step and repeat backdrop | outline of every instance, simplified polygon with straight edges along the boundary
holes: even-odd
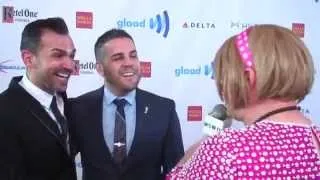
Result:
[[[320,113],[318,109],[318,105],[320,98],[320,84],[318,76],[320,56],[320,3],[316,0],[266,0],[262,1],[254,0],[229,0],[225,1],[211,0],[170,1],[142,0],[131,1],[127,0],[106,1],[96,0],[71,0],[67,1],[57,0],[46,1],[34,0],[25,1],[13,0],[1,0],[0,5],[1,16],[0,29],[0,92],[6,89],[12,77],[25,74],[25,68],[20,56],[19,47],[22,30],[27,23],[37,19],[58,16],[65,19],[77,49],[76,59],[79,63],[80,68],[78,73],[71,77],[67,95],[74,97],[102,86],[104,80],[96,73],[93,47],[98,36],[112,28],[119,28],[124,29],[132,35],[135,41],[141,63],[143,77],[139,85],[141,88],[175,100],[182,130],[185,149],[201,137],[202,121],[204,117],[217,103],[221,103],[218,97],[212,75],[211,63],[217,50],[225,39],[254,24],[277,24],[289,28],[303,39],[312,53],[316,68],[316,79],[311,94],[301,103],[302,111],[313,120],[316,124],[320,124]],[[80,177],[81,165],[78,158],[77,163]],[[241,123],[235,122],[233,127],[241,127]]]

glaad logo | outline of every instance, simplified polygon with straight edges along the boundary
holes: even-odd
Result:
[[[3,6],[2,9],[3,11],[2,16],[3,14],[2,21],[4,23],[13,23],[14,21],[25,22],[29,22],[31,18],[37,18],[38,16],[38,12],[32,11],[28,9],[16,9],[12,6]]]
[[[198,76],[202,75],[207,76],[211,76],[213,75],[213,71],[211,65],[202,65],[204,66],[199,65],[199,66],[191,68],[187,68],[183,66],[180,67],[175,69],[175,75],[176,77],[187,76]]]
[[[199,66],[195,68],[185,68],[184,66],[180,66],[182,67],[175,69],[175,73],[176,77],[179,77],[183,75],[200,75],[201,73],[201,66]]]
[[[117,23],[118,28],[122,29],[125,28],[145,28],[149,26],[150,29],[155,29],[155,30],[158,34],[162,33],[162,35],[165,39],[167,37],[170,29],[170,24],[169,17],[167,11],[163,11],[163,17],[160,16],[160,14],[158,14],[154,17],[149,19],[149,21],[145,20],[147,19],[137,20],[130,20],[126,18],[121,19],[123,20],[118,20]]]
[[[207,76],[212,76],[213,79],[213,71],[212,66],[208,65],[205,65],[204,68],[204,75]]]
[[[3,60],[5,61],[0,61],[0,73],[7,73],[6,69],[7,70],[24,70],[25,68],[25,66],[15,65],[6,65],[6,63],[14,61],[12,60]]]

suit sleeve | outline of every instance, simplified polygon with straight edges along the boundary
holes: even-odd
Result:
[[[16,132],[17,132],[16,126],[13,124],[11,120],[6,117],[5,112],[4,106],[2,102],[0,102],[1,103],[0,108],[0,117],[1,115],[0,122],[0,175],[0,179],[3,180],[22,180],[26,179],[24,170],[22,154],[23,153],[20,146],[19,141],[19,137]]]
[[[172,100],[170,103],[169,118],[169,122],[166,136],[165,143],[163,147],[163,173],[166,174],[174,167],[183,156],[184,154],[183,139],[182,141],[181,129],[177,113],[175,109],[175,104]]]

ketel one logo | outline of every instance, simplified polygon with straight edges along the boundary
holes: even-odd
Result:
[[[37,18],[38,16],[38,12],[35,12],[28,9],[16,9],[12,6],[3,6],[2,9],[2,22],[5,23],[13,23],[14,21],[29,22],[30,20],[30,18]]]
[[[82,74],[94,74],[94,73],[96,69],[96,63],[91,61],[92,62],[86,62],[80,63],[80,60],[74,60],[75,65],[73,70],[72,75],[77,75],[75,76]]]
[[[155,30],[158,34],[162,34],[162,35],[165,39],[168,35],[170,28],[170,23],[168,13],[167,11],[163,11],[163,16],[162,16],[159,14],[158,14],[154,17],[150,18],[149,21],[147,19],[137,20],[130,20],[126,18],[121,19],[123,20],[118,20],[117,23],[118,28],[122,29],[125,28],[145,28],[149,27],[150,29]]]

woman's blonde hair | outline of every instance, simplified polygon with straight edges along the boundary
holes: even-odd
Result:
[[[256,85],[258,100],[273,98],[272,99],[295,100],[300,101],[310,92],[314,79],[314,68],[311,55],[302,40],[298,37],[290,30],[276,25],[257,25],[250,28],[248,36],[249,48],[252,51],[253,63],[252,69],[256,72]],[[235,42],[237,37],[235,35],[224,42],[218,51],[214,60],[215,78],[220,97],[231,108],[242,108],[248,106],[248,97],[250,90],[244,66]]]

